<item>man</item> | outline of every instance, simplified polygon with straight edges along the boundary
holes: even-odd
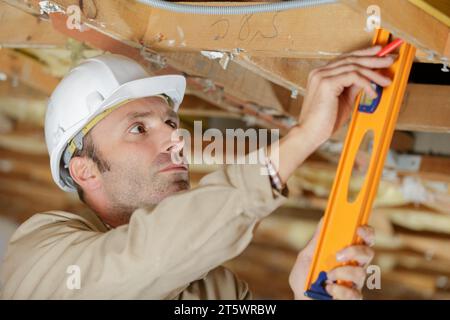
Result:
[[[250,242],[255,225],[282,204],[285,199],[283,186],[295,169],[348,119],[355,97],[362,88],[367,95],[374,95],[371,82],[387,87],[391,80],[373,70],[390,66],[394,59],[374,57],[380,48],[374,47],[352,53],[311,72],[299,122],[278,144],[267,149],[265,163],[256,165],[230,165],[203,178],[196,189],[189,190],[188,166],[171,162],[172,155],[181,153],[182,141],[170,138],[178,126],[177,110],[184,94],[185,80],[180,76],[149,77],[137,63],[124,57],[107,55],[89,59],[74,69],[64,78],[51,96],[46,116],[45,131],[53,178],[64,191],[79,191],[80,198],[96,213],[81,216],[67,212],[53,211],[36,214],[23,224],[11,238],[2,273],[3,299],[84,299],[89,298],[114,299],[250,299],[251,294],[246,284],[220,265],[241,253]],[[329,272],[326,290],[334,299],[360,299],[365,276],[365,268],[372,259],[373,230],[365,225],[357,231],[367,244],[345,248],[336,255],[339,262],[356,261],[360,265],[339,267]],[[299,254],[288,281],[296,299],[304,299],[303,290],[318,232]],[[337,279],[353,282],[353,288],[337,284]],[[260,174],[262,168],[269,169],[270,176]],[[280,161],[273,161],[277,154]]]

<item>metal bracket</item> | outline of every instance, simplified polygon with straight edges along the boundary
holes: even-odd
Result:
[[[140,50],[140,54],[144,59],[150,63],[155,67],[158,69],[162,69],[166,67],[167,67],[167,59],[155,51],[154,51],[143,45]]]
[[[234,53],[215,51],[210,51],[202,50],[201,53],[204,56],[212,60],[214,60],[219,59],[219,63],[224,70],[226,70],[230,61],[234,59],[235,54]]]
[[[290,94],[291,99],[297,99],[299,93],[297,89],[296,88],[292,88],[291,91],[291,96]]]
[[[65,13],[65,12],[62,8],[62,7],[57,4],[50,1],[40,1],[39,4],[40,10],[40,14],[43,15],[58,12]]]

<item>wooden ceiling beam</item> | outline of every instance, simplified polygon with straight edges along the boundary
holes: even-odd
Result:
[[[241,118],[238,114],[226,111],[213,105],[202,99],[193,95],[184,95],[183,102],[178,112],[182,118],[184,115],[185,117],[202,118],[208,117],[225,118],[239,119]]]
[[[226,85],[215,84],[212,79],[200,77],[191,77],[188,71],[183,69],[179,70],[171,66],[161,65],[155,65],[152,59],[155,58],[155,53],[142,52],[140,43],[135,43],[130,45],[134,38],[126,38],[129,34],[122,34],[118,40],[112,36],[117,36],[115,27],[110,30],[102,30],[102,32],[87,27],[82,31],[68,29],[65,23],[67,17],[61,13],[52,13],[51,18],[55,28],[69,36],[101,50],[125,55],[135,60],[148,67],[149,71],[154,74],[175,74],[179,73],[187,75],[188,89],[191,93],[207,101],[227,110],[240,110],[242,113],[257,117],[261,116],[261,122],[269,124],[269,127],[274,127],[287,128],[283,116],[288,118],[288,114],[281,109],[274,113],[283,117],[274,117],[272,113],[260,112],[265,106],[276,110],[276,99],[273,95],[269,104],[261,99],[257,102],[252,101],[252,98],[258,95],[248,96],[244,96],[241,90],[241,94],[238,98],[224,90],[225,87],[234,87],[236,80],[229,77],[222,78],[222,81],[226,81]],[[269,91],[270,87],[270,83],[262,78],[258,78],[259,83],[263,83],[262,87],[265,91]],[[85,24],[95,26],[98,21],[95,24],[91,19]],[[245,76],[247,71],[246,69],[242,69],[241,76]],[[270,93],[263,93],[259,92],[259,96],[266,96]],[[184,67],[180,63],[178,67]],[[111,24],[107,23],[104,25],[108,26]],[[263,106],[258,103],[265,103]],[[219,76],[214,76],[217,80]]]
[[[235,59],[236,63],[279,85],[300,95],[304,95],[306,91],[307,78],[311,70],[322,66],[329,62],[329,60],[321,59],[306,59],[284,58],[271,58],[243,55],[241,55]]]
[[[53,91],[59,82],[59,78],[53,76],[46,70],[45,65],[30,57],[10,49],[0,49],[0,72],[2,72],[12,79],[13,82],[20,82],[49,96]]]
[[[414,84],[409,84],[406,93],[404,101],[397,124],[397,130],[403,130],[437,132],[450,132],[450,86]],[[32,94],[28,96],[23,93],[21,95],[12,97],[6,94],[2,87],[9,87],[8,83],[0,83],[0,112],[18,121],[29,123],[42,127],[47,100],[40,95],[37,97]],[[181,114],[188,114],[193,112],[200,117],[208,117],[212,116],[223,117],[236,117],[243,112],[229,102],[218,99],[214,100],[209,96],[204,94],[199,97],[203,100],[202,103],[187,95],[180,110]],[[270,127],[271,124],[267,122],[262,122],[261,125]],[[225,110],[230,111],[230,116],[220,110]],[[202,94],[201,91],[195,91],[193,95]],[[220,109],[216,108],[217,104],[222,104]],[[196,104],[197,106],[191,107]]]
[[[0,3],[0,26],[0,46],[6,48],[25,48],[23,47],[43,48],[64,47],[67,40],[65,36],[55,31],[50,24],[42,20],[36,13],[34,9],[30,9],[23,3],[17,1],[7,0],[2,0]]]
[[[450,26],[450,3],[446,0],[407,0],[417,6],[426,12],[434,17],[448,26]]]
[[[254,112],[249,108],[244,108],[242,104],[253,103],[258,107],[270,106],[282,112],[277,105],[277,98],[273,95],[264,78],[283,86],[295,92],[302,93],[306,86],[306,79],[310,69],[323,63],[327,60],[315,60],[311,62],[303,60],[280,58],[269,59],[260,57],[253,57],[249,60],[239,59],[233,61],[228,65],[229,70],[221,70],[217,62],[194,54],[169,53],[166,58],[187,74],[194,73],[198,75],[197,79],[188,79],[189,91],[193,94],[228,111],[237,111],[240,107],[241,112],[256,116],[266,117],[265,122],[271,122],[270,114],[267,118],[264,112]],[[148,27],[140,20],[154,17],[158,11],[136,2],[124,7],[122,0],[113,0],[106,2],[94,2],[83,8],[87,19],[85,24],[102,30],[102,34],[92,29],[81,32],[77,30],[68,30],[65,25],[65,16],[57,13],[52,15],[52,19],[56,27],[70,36],[89,42],[103,50],[110,50],[130,56],[141,62],[149,64],[147,60],[142,56],[139,47]],[[414,130],[448,132],[450,127],[448,121],[449,117],[442,116],[448,108],[448,95],[446,89],[439,86],[418,88],[423,85],[411,85],[406,97],[404,106],[398,122],[398,128],[405,130]],[[258,90],[254,91],[241,88],[236,84],[249,82],[241,79],[251,79],[252,85],[258,83]],[[48,81],[34,81],[29,85],[46,86],[45,91],[50,93],[54,79],[49,87]],[[71,0],[56,0],[63,8],[79,2]],[[181,72],[173,68],[161,68],[159,72]],[[244,68],[239,69],[236,64],[244,65],[253,72],[251,73]],[[337,12],[349,9],[345,6],[338,6]],[[123,15],[117,16],[118,9],[124,10]],[[426,99],[432,99],[435,103],[427,103]],[[212,84],[213,90],[207,87],[207,83]],[[91,16],[93,11],[97,11],[95,17]],[[281,124],[272,122],[273,127]],[[283,109],[290,110],[284,104]],[[133,16],[133,21],[127,19]],[[113,36],[119,37],[119,42]],[[194,33],[192,29],[188,34]],[[127,22],[128,28],[124,27]],[[158,72],[157,68],[152,71]]]
[[[366,17],[342,4],[332,4],[323,6],[285,11],[246,15],[219,16],[209,15],[197,16],[171,12],[152,8],[147,9],[149,13],[147,31],[143,42],[150,47],[173,50],[222,50],[230,52],[242,52],[254,56],[309,58],[320,58],[339,55],[345,52],[370,45],[372,35],[364,31]]]
[[[0,176],[15,178],[18,177],[31,181],[36,181],[48,186],[53,186],[54,182],[52,178],[49,165],[49,161],[42,165],[37,165],[27,160],[16,159],[13,157],[8,157],[0,156]]]
[[[120,28],[116,28],[118,23],[111,23],[98,22],[96,19],[108,18],[114,15],[100,13],[93,19],[88,19],[93,9],[90,2],[84,9],[89,26],[102,30],[102,33],[89,27],[82,31],[68,29],[66,24],[67,16],[61,13],[54,13],[50,15],[53,23],[53,27],[67,36],[78,40],[98,49],[128,56],[146,66],[151,74],[183,74],[187,76],[188,84],[188,92],[227,111],[236,112],[254,117],[258,117],[258,112],[254,113],[254,109],[267,107],[277,109],[279,113],[284,113],[282,106],[278,100],[278,96],[272,92],[273,83],[239,66],[234,65],[235,72],[231,73],[222,69],[217,61],[212,61],[198,54],[188,54],[185,58],[181,55],[176,55],[166,58],[152,51],[143,50],[136,36],[140,31],[133,22],[131,31],[127,32]],[[283,123],[271,116],[255,120],[261,125],[271,127],[285,127]],[[21,0],[8,0],[9,3],[15,3],[17,7],[23,10],[28,7],[25,3],[34,5],[29,11],[34,14],[38,9],[38,1],[28,2]],[[125,10],[125,16],[139,17],[139,13],[133,10],[133,5],[124,7],[119,1],[114,1],[115,9]],[[246,90],[247,94],[241,87],[249,81],[259,90]],[[158,57],[164,60],[163,65],[155,63],[153,59]],[[181,69],[176,69],[166,63],[167,59]],[[195,65],[203,65],[202,69],[195,71]],[[47,96],[52,92],[51,88],[45,88]],[[76,2],[61,1],[67,6]],[[248,108],[245,104],[250,104],[255,108]],[[34,19],[34,15],[30,15],[30,19]],[[99,23],[103,28],[98,28]],[[189,75],[194,71],[194,76]],[[122,13],[118,19],[122,19]],[[285,95],[290,94],[286,90]]]
[[[64,208],[73,203],[78,202],[75,195],[74,197],[68,196],[54,184],[46,187],[40,182],[35,182],[28,179],[19,179],[0,176],[0,194],[10,194],[19,195],[37,201],[42,201],[43,199],[50,204],[48,209]]]
[[[154,8],[135,1],[112,0],[108,1],[83,2],[82,12],[87,19],[86,24],[101,31],[110,33],[131,46],[141,42],[154,49],[199,51],[200,50],[221,50],[230,52],[238,48],[244,49],[246,53],[265,56],[308,57],[315,58],[331,56],[367,45],[371,40],[371,34],[364,32],[366,14],[360,14],[344,5],[338,4],[320,7],[254,15],[216,16],[196,16],[175,13]],[[79,5],[79,0],[55,0],[51,1],[64,9],[72,5]],[[31,0],[35,10],[39,10],[39,0]],[[25,3],[30,1],[20,0],[7,0],[11,2]],[[206,2],[197,4],[211,4]],[[233,5],[228,1],[227,5]],[[246,4],[242,2],[236,5]],[[317,24],[321,21],[327,22]]]
[[[256,73],[240,66],[233,61],[229,62],[226,69],[223,69],[218,60],[212,60],[197,53],[185,52],[164,52],[163,54],[169,64],[179,70],[182,70],[190,75],[204,77],[212,80],[217,85],[223,87],[225,93],[236,97],[245,101],[251,101],[264,106],[269,106],[281,111],[283,111],[283,107],[275,94],[270,81]]]
[[[47,96],[40,92],[22,84],[13,85],[10,80],[0,81],[0,114],[5,116],[17,122],[24,123],[43,128],[44,124],[45,114],[47,106]]]
[[[408,84],[397,124],[397,129],[404,130],[418,131],[435,132],[445,132],[450,133],[450,86],[440,85]]]
[[[12,132],[0,134],[0,148],[2,148],[13,151],[27,154],[40,155],[47,155],[48,153],[47,148],[45,143],[44,134],[43,130],[28,133],[18,132],[20,130]]]
[[[409,42],[419,49],[434,58],[450,60],[450,26],[415,5],[411,1],[405,0],[343,0],[344,3],[355,9],[357,14],[366,14],[369,7],[375,5],[379,8],[381,19],[380,18],[381,26],[389,30],[395,35]]]
[[[239,52],[254,56],[328,59],[349,51],[370,45],[373,34],[365,31],[367,15],[366,11],[369,5],[377,5],[381,7],[383,17],[381,21],[387,28],[419,48],[417,57],[425,62],[437,62],[443,57],[450,59],[449,31],[448,26],[406,0],[395,1],[379,0],[347,0],[343,3],[272,13],[249,15],[217,16],[198,16],[175,13],[154,8],[135,1],[112,0],[108,1],[83,2],[81,10],[87,19],[86,23],[100,31],[110,33],[133,47],[137,43],[142,43],[154,49],[197,51],[203,50],[224,51],[232,53]],[[34,12],[39,12],[39,0],[5,0],[17,7],[22,8],[31,6]],[[72,5],[79,5],[79,0],[54,0],[62,9]],[[198,2],[198,4],[212,4],[207,2]],[[227,6],[234,4],[226,1]],[[431,57],[430,52],[434,52],[435,56]],[[243,2],[235,5],[247,4]]]

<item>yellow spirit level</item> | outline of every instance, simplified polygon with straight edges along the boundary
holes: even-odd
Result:
[[[305,287],[305,295],[314,299],[331,299],[324,287],[327,276],[326,272],[341,265],[336,259],[336,253],[340,250],[351,245],[361,243],[361,239],[355,234],[358,227],[367,223],[377,191],[387,152],[389,148],[415,54],[415,48],[409,44],[404,43],[400,46],[398,59],[387,69],[382,71],[393,80],[390,86],[384,88],[374,85],[378,96],[374,99],[368,99],[359,95],[355,103],[355,107],[328,202],[321,231]],[[364,182],[357,197],[352,201],[348,200],[349,185],[355,158],[363,139],[369,131],[373,136],[373,144],[371,158]],[[384,30],[378,29],[372,44],[386,46],[390,40],[390,33]]]

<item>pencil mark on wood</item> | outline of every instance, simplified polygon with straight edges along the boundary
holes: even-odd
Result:
[[[278,14],[278,12],[274,14],[272,18],[272,33],[270,34],[265,34],[258,30],[249,42],[252,42],[258,35],[265,39],[272,39],[277,37],[278,35],[278,30],[275,23],[275,20]]]
[[[238,39],[242,41],[245,41],[249,36],[251,31],[249,23],[249,21],[253,15],[251,14],[247,14],[246,16],[245,14],[241,20],[241,24],[240,29],[238,35]]]
[[[251,21],[253,14],[249,14],[244,16],[241,20],[241,24],[240,29],[238,35],[238,39],[242,41],[247,41],[250,37],[249,43],[256,39],[258,37],[265,39],[270,39],[275,38],[279,35],[276,25],[275,21],[278,14],[278,12],[272,16],[271,29],[269,33],[265,30],[257,29],[256,30],[252,28]]]
[[[228,19],[219,19],[209,26],[211,27],[215,27],[218,29],[218,33],[216,33],[213,39],[215,40],[219,40],[223,39],[227,36],[230,25],[230,23]]]
[[[272,15],[272,20],[270,24],[267,24],[266,28],[263,24],[257,28],[254,27],[254,24],[252,19],[254,15],[250,14],[243,15],[240,21],[238,26],[239,30],[236,36],[239,41],[247,41],[249,43],[259,38],[266,39],[272,39],[278,37],[279,33],[276,23],[276,19],[278,15],[278,11]],[[226,18],[221,18],[212,23],[210,26],[214,28],[215,30],[213,37],[214,40],[220,40],[224,39],[228,36],[231,25],[230,20]]]

